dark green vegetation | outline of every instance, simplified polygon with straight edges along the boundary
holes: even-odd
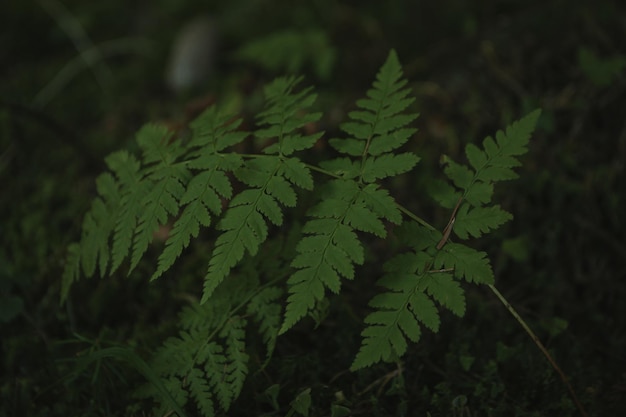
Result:
[[[229,415],[579,415],[566,388],[536,346],[487,287],[454,280],[465,293],[465,315],[461,319],[445,310],[430,316],[417,343],[409,342],[401,359],[393,354],[361,356],[363,319],[391,301],[367,304],[385,288],[394,289],[388,277],[405,262],[392,262],[419,234],[404,215],[404,234],[394,225],[397,216],[382,207],[383,230],[375,221],[359,227],[352,223],[362,244],[339,274],[343,289],[298,313],[285,281],[298,269],[305,276],[312,261],[298,244],[307,223],[306,209],[317,204],[319,195],[301,192],[310,187],[306,176],[284,175],[299,203],[279,218],[271,208],[263,213],[269,239],[243,249],[252,253],[229,272],[210,261],[221,237],[239,225],[227,225],[221,235],[213,227],[202,231],[192,244],[173,247],[164,242],[176,229],[176,220],[165,209],[166,226],[154,238],[138,226],[128,247],[113,238],[110,265],[100,257],[81,266],[87,272],[114,271],[105,278],[79,279],[69,289],[61,284],[76,276],[68,268],[68,248],[81,253],[94,253],[88,245],[70,246],[81,238],[84,216],[107,180],[95,180],[110,165],[126,167],[124,154],[157,162],[150,152],[167,131],[182,138],[180,154],[193,157],[194,132],[227,113],[241,119],[223,145],[234,145],[237,154],[258,155],[272,138],[266,86],[277,76],[301,72],[305,76],[292,91],[307,111],[293,114],[306,146],[270,150],[267,154],[283,156],[296,152],[308,165],[323,166],[323,162],[341,156],[359,159],[348,145],[343,148],[329,138],[347,138],[341,127],[394,47],[414,101],[398,111],[407,113],[406,126],[393,128],[420,130],[401,143],[379,151],[420,156],[419,164],[408,156],[381,171],[354,177],[360,185],[379,184],[410,211],[443,232],[457,199],[445,198],[447,176],[462,190],[464,172],[450,161],[462,161],[474,167],[475,150],[466,159],[466,144],[483,146],[483,139],[535,109],[543,108],[526,155],[521,157],[520,178],[496,185],[493,201],[515,216],[492,234],[475,239],[470,229],[455,230],[441,252],[473,236],[465,243],[491,259],[496,285],[543,341],[566,374],[589,415],[619,415],[626,410],[625,227],[620,214],[624,205],[626,128],[625,11],[607,2],[591,6],[576,2],[502,2],[500,5],[466,6],[462,1],[442,1],[431,7],[412,2],[224,2],[207,10],[198,2],[149,2],[131,9],[125,2],[14,2],[1,6],[0,179],[1,181],[0,319],[1,321],[0,415],[153,415],[152,397],[167,411],[196,415],[229,407]],[[219,22],[219,42],[210,76],[195,87],[174,95],[163,86],[169,49],[177,31],[189,18],[208,12]],[[259,188],[259,173],[268,172],[263,162],[228,176],[235,194]],[[272,284],[250,296],[235,316],[228,314],[255,280],[264,280]],[[185,390],[213,392],[213,404],[191,395],[185,409],[177,409]],[[225,113],[203,114],[204,123],[186,127],[208,104],[216,100]],[[186,357],[203,330],[214,331],[194,359]],[[323,168],[351,179],[346,160]],[[207,289],[204,276],[216,273],[223,284]],[[327,185],[325,193],[347,195],[354,190]],[[227,200],[209,210],[229,216]],[[332,178],[312,172],[316,188]],[[290,193],[275,198],[281,207],[289,205]],[[206,379],[198,368],[183,370],[191,361],[202,364]],[[157,124],[133,139],[144,122]],[[452,312],[459,312],[459,300],[446,300]],[[269,94],[291,91],[279,82]],[[177,142],[168,140],[167,151],[177,152]],[[118,227],[120,237],[136,226]],[[151,182],[165,177],[155,168]],[[285,326],[285,304],[293,320]],[[65,304],[59,304],[62,292],[68,289]],[[448,265],[436,265],[448,277]],[[208,168],[197,164],[195,174]]]

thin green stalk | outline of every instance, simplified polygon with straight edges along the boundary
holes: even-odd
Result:
[[[518,322],[531,338],[547,359],[558,374],[567,388],[571,396],[582,416],[588,417],[588,415],[575,393],[567,377],[554,360],[536,335],[506,299],[494,285],[488,284],[488,286],[491,290]]]

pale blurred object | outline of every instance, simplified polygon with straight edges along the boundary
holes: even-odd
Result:
[[[192,20],[181,29],[171,51],[166,73],[166,84],[173,91],[177,93],[186,92],[191,88],[205,83],[211,75],[216,53],[218,32],[216,22],[208,16]]]

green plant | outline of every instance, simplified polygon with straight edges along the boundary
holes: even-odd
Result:
[[[308,112],[316,100],[312,88],[298,88],[301,78],[284,76],[265,87],[265,108],[257,117],[257,128],[252,134],[261,150],[257,153],[242,153],[237,146],[250,136],[236,116],[215,106],[210,108],[191,124],[190,138],[179,138],[162,126],[149,124],[136,134],[141,156],[120,150],[105,158],[109,170],[96,179],[98,194],[84,220],[81,239],[69,247],[61,298],[66,301],[71,285],[81,276],[112,275],[127,261],[129,274],[136,269],[150,247],[155,231],[173,222],[151,280],[175,270],[174,264],[194,238],[199,240],[201,231],[216,233],[200,300],[194,300],[181,312],[179,336],[168,339],[153,355],[149,365],[162,382],[145,384],[135,394],[156,400],[159,415],[194,407],[204,416],[213,416],[217,407],[227,411],[241,391],[249,370],[248,332],[254,326],[271,358],[276,339],[328,300],[328,292],[340,294],[343,279],[353,280],[366,260],[367,233],[384,240],[391,231],[406,249],[384,263],[384,275],[376,282],[384,289],[368,303],[373,311],[366,317],[362,345],[351,366],[354,371],[382,361],[396,361],[406,353],[408,341],[418,342],[422,325],[437,332],[440,322],[437,303],[460,317],[466,310],[462,282],[492,285],[494,278],[487,254],[458,242],[492,231],[512,217],[492,200],[494,183],[512,179],[539,115],[538,109],[482,142],[482,149],[472,143],[465,148],[469,167],[446,158],[444,172],[451,183],[433,180],[432,197],[452,214],[442,232],[402,206],[382,187],[389,179],[411,171],[420,159],[412,152],[397,152],[417,130],[409,126],[418,116],[409,110],[413,101],[396,54],[392,50],[370,90],[340,129],[348,136],[327,141],[340,155],[316,164],[304,162],[296,153],[312,149],[323,133],[302,134],[303,128],[318,121],[322,114]],[[299,227],[305,209],[307,221]]]

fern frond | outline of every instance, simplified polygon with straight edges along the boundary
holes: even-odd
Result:
[[[268,108],[257,115],[257,122],[259,126],[267,126],[257,130],[254,135],[260,139],[276,139],[277,142],[266,147],[263,152],[267,154],[277,154],[288,156],[297,151],[311,148],[321,136],[322,132],[309,135],[302,135],[298,130],[310,123],[314,123],[320,119],[322,113],[303,113],[302,110],[311,107],[318,95],[312,93],[312,87],[305,88],[298,92],[294,92],[295,87],[302,81],[302,77],[280,77],[265,87],[264,92]]]
[[[168,338],[155,353],[151,362],[154,370],[181,407],[188,407],[188,403],[195,404],[202,416],[214,416],[218,407],[227,412],[232,403],[239,395],[248,372],[248,355],[245,350],[246,320],[235,315],[231,316],[233,299],[226,296],[226,300],[217,300],[215,305],[206,304],[201,306],[195,303],[182,311],[179,325],[181,330],[178,336]],[[146,398],[151,397],[158,403],[162,402],[162,395],[150,384],[140,387],[136,394]]]
[[[322,133],[305,136],[298,133],[298,129],[306,124],[319,119],[320,113],[303,114],[303,112],[314,103],[315,95],[310,94],[310,88],[295,93],[294,89],[301,79],[293,77],[285,77],[276,80],[265,88],[266,108],[259,116],[259,124],[265,127],[258,130],[254,135],[263,139],[274,139],[276,142],[263,149],[267,156],[259,156],[246,162],[234,172],[238,179],[249,187],[233,198],[226,213],[217,228],[223,232],[216,240],[215,247],[204,282],[203,302],[207,301],[215,289],[230,272],[242,259],[246,251],[251,255],[255,255],[259,247],[267,238],[268,232],[267,219],[275,225],[282,225],[283,215],[279,203],[292,208],[296,203],[296,194],[293,187],[311,188],[313,184],[309,169],[297,158],[292,156],[293,152],[312,147]]]
[[[151,125],[146,125],[137,133],[137,141],[143,153],[143,170],[146,174],[144,181],[149,182],[149,188],[142,201],[142,207],[138,214],[137,227],[134,233],[133,248],[129,273],[134,269],[152,241],[154,232],[162,225],[166,223],[169,216],[177,216],[179,208],[179,201],[184,192],[184,187],[190,176],[188,169],[177,161],[185,151],[178,141],[172,140],[170,131],[163,126]]]
[[[498,181],[513,179],[518,177],[513,168],[520,166],[521,162],[516,157],[526,153],[529,140],[540,114],[540,110],[535,110],[506,128],[506,133],[500,130],[496,134],[496,141],[491,137],[485,138],[483,142],[483,150],[472,144],[466,145],[466,155],[472,169],[449,161],[444,171],[453,182],[466,193],[467,193],[476,182],[488,184]]]
[[[491,136],[483,140],[483,149],[470,143],[466,146],[465,151],[470,167],[463,165],[446,158],[444,172],[460,192],[454,192],[454,197],[450,198],[451,191],[447,188],[445,194],[438,190],[436,199],[442,202],[446,200],[448,208],[450,201],[454,199],[465,202],[459,206],[453,230],[459,238],[465,239],[470,235],[477,237],[484,233],[495,229],[513,217],[498,206],[483,207],[491,202],[493,194],[493,183],[517,178],[517,174],[513,169],[522,164],[517,158],[527,152],[528,141],[540,114],[540,110],[536,110],[507,127],[506,133],[498,130],[495,141]]]
[[[323,188],[320,202],[309,210],[308,215],[313,218],[304,225],[302,231],[305,235],[296,247],[298,254],[292,262],[292,266],[299,269],[288,279],[289,295],[283,324],[279,333],[284,333],[309,312],[324,296],[326,287],[334,293],[339,293],[341,286],[341,278],[354,279],[354,265],[361,265],[364,261],[364,250],[355,231],[360,231],[370,233],[380,237],[386,237],[386,230],[382,220],[388,220],[398,224],[401,219],[398,209],[386,191],[378,188],[377,184],[369,184],[362,188],[355,181],[339,179],[328,182]]]
[[[393,154],[392,152],[404,144],[416,130],[406,127],[418,114],[402,114],[415,99],[407,97],[410,91],[404,87],[407,82],[402,77],[402,71],[396,54],[393,50],[379,72],[372,88],[367,93],[368,98],[356,101],[359,109],[348,114],[352,120],[339,126],[351,137],[340,139],[332,139],[328,142],[339,152],[349,156],[322,163],[322,167],[341,177],[327,183],[320,194],[320,201],[307,212],[308,216],[314,218],[306,223],[302,231],[305,235],[297,246],[298,254],[291,265],[298,270],[288,279],[289,293],[285,315],[280,333],[284,333],[309,312],[324,298],[326,288],[337,294],[341,287],[341,278],[353,279],[355,274],[354,266],[364,262],[363,248],[355,232],[367,232],[382,238],[386,236],[385,219],[399,225],[402,219],[397,206],[386,190],[379,188],[375,181],[410,171],[420,159],[412,153]]]
[[[408,96],[411,90],[405,87],[407,82],[403,77],[402,70],[396,53],[392,50],[378,74],[372,89],[368,90],[366,99],[357,100],[358,111],[353,111],[348,114],[352,121],[341,124],[340,128],[351,137],[329,140],[330,145],[341,153],[351,156],[362,157],[359,173],[361,180],[367,183],[371,183],[377,180],[400,174],[411,170],[420,159],[413,153],[394,154],[390,153],[399,148],[415,133],[416,129],[405,127],[419,116],[414,113],[403,113],[415,99]],[[343,160],[341,164],[347,172],[352,171]]]
[[[80,244],[81,251],[80,257],[85,275],[89,277],[93,276],[97,265],[101,276],[105,276],[110,257],[110,236],[114,229],[118,210],[120,205],[121,198],[118,184],[110,173],[103,173],[96,180],[96,185],[99,196],[93,201],[91,209],[86,215],[83,221],[83,232]]]
[[[111,253],[111,267],[109,273],[115,272],[129,253],[131,248],[133,238],[137,223],[137,219],[142,209],[142,202],[149,189],[147,182],[143,181],[144,174],[141,171],[141,164],[134,156],[125,151],[119,151],[106,158],[106,163],[117,178],[120,185],[120,206],[113,235],[113,241]]]
[[[362,331],[363,343],[352,365],[352,369],[359,369],[381,361],[389,361],[404,354],[408,345],[407,339],[415,343],[420,337],[420,323],[434,331],[439,328],[439,314],[433,300],[460,316],[465,310],[464,292],[455,278],[482,284],[493,284],[494,276],[487,254],[457,243],[441,244],[442,233],[429,229],[410,221],[402,226],[396,233],[402,242],[414,250],[397,256],[385,264],[386,275],[377,282],[388,291],[375,296],[369,304],[375,310],[365,318],[366,328]],[[447,159],[444,172],[460,192],[445,184],[439,184],[432,194],[444,207],[451,208],[456,205],[449,227],[454,226],[455,233],[461,238],[466,239],[471,235],[476,237],[498,227],[512,216],[497,205],[485,207],[492,199],[494,182],[514,178],[516,174],[512,169],[520,164],[516,157],[526,152],[528,140],[540,113],[536,111],[507,128],[506,133],[498,132],[496,142],[488,137],[483,143],[484,151],[473,145],[468,145],[465,152],[472,168]]]
[[[215,414],[215,406],[212,397],[213,397],[212,392],[205,374],[200,368],[193,368],[187,374],[186,379],[191,395],[194,399],[200,413],[204,417],[213,417]]]
[[[281,31],[275,32],[263,37],[256,38],[246,44],[236,52],[236,56],[240,59],[251,62],[267,70],[274,71],[283,71],[287,73],[295,73],[301,71],[304,66],[313,68],[315,75],[321,79],[327,79],[330,73],[335,60],[336,51],[328,35],[324,30],[316,29],[295,30],[288,29]]]
[[[193,121],[190,126],[192,130],[193,134],[188,147],[197,150],[193,155],[197,157],[190,164],[191,168],[207,169],[211,167],[210,163],[213,162],[213,156],[225,149],[241,142],[248,136],[247,132],[238,130],[243,120],[224,110],[217,106],[211,106]]]
[[[242,318],[237,317],[233,317],[220,333],[220,337],[224,338],[226,347],[225,354],[227,362],[224,368],[221,385],[228,388],[221,392],[228,395],[217,396],[223,409],[228,410],[233,400],[239,396],[248,372],[248,368],[247,364],[249,357],[245,350],[245,328],[247,321]]]
[[[163,127],[152,125],[146,125],[137,133],[137,141],[143,152],[143,164],[132,155],[125,151],[117,152],[107,157],[106,162],[116,179],[107,174],[101,177],[99,188],[106,187],[106,192],[99,191],[101,196],[108,196],[106,200],[110,203],[112,194],[120,194],[113,199],[118,207],[114,215],[108,210],[104,210],[102,203],[96,201],[91,213],[86,218],[87,231],[93,225],[99,229],[100,237],[95,243],[89,238],[85,243],[93,243],[86,246],[84,262],[86,272],[93,272],[94,250],[100,259],[100,269],[102,273],[108,263],[105,254],[108,244],[108,236],[104,237],[108,230],[102,226],[104,216],[114,217],[113,242],[111,252],[111,267],[109,273],[114,273],[133,248],[129,273],[133,270],[146,250],[160,224],[165,224],[169,215],[176,215],[178,211],[178,202],[184,189],[182,184],[188,180],[188,171],[175,163],[183,153],[183,149],[175,142],[171,142],[171,133]]]
[[[429,265],[430,257],[421,252],[400,255],[400,258],[392,259],[386,266],[387,274],[380,279],[378,284],[389,290],[376,296],[370,301],[370,306],[376,310],[367,316],[364,321],[368,326],[362,331],[363,343],[351,367],[354,370],[369,366],[380,361],[390,361],[403,355],[406,351],[408,344],[407,339],[416,343],[421,336],[420,323],[435,332],[439,329],[440,322],[438,310],[433,301],[437,302],[459,316],[463,314],[465,309],[464,293],[450,273],[427,269]]]
[[[248,179],[257,188],[250,188],[241,192],[231,202],[228,210],[217,227],[224,232],[217,238],[207,274],[205,278],[202,302],[206,302],[214,290],[229,273],[231,269],[241,261],[246,250],[252,255],[256,254],[259,246],[267,237],[268,229],[263,217],[263,210],[270,219],[278,224],[282,223],[282,213],[274,197],[266,192],[268,184],[278,171],[279,160],[271,158],[250,161],[244,171],[239,171],[239,179],[244,181]]]
[[[163,251],[158,260],[158,267],[151,279],[156,279],[164,272],[169,269],[182,252],[189,244],[192,237],[197,237],[201,227],[208,227],[211,223],[211,215],[218,216],[222,211],[222,198],[229,199],[232,195],[232,186],[226,173],[239,168],[243,163],[241,157],[235,154],[222,154],[218,152],[240,142],[246,137],[248,133],[235,131],[242,120],[233,120],[232,115],[221,111],[215,106],[206,110],[192,124],[193,135],[190,144],[192,158],[186,166],[195,174],[187,184],[186,188],[179,200],[179,204],[184,207],[180,216],[174,224]]]
[[[439,255],[435,249],[438,233],[412,222],[403,224],[398,235],[407,245],[413,247],[415,251],[397,255],[384,265],[386,274],[376,283],[388,290],[372,298],[369,305],[376,310],[369,314],[364,321],[368,326],[362,331],[363,343],[351,367],[354,370],[369,366],[380,361],[390,361],[403,355],[407,351],[408,341],[417,342],[421,335],[420,324],[436,332],[440,325],[439,313],[434,301],[460,316],[464,314],[465,306],[464,293],[458,282],[454,280],[449,268],[450,259],[445,258],[437,259]]]
[[[353,263],[362,264],[364,259],[363,249],[355,233],[353,224],[359,225],[355,211],[368,209],[363,205],[358,205],[356,201],[359,193],[358,185],[352,180],[336,180],[327,184],[321,201],[309,211],[309,216],[316,218],[306,223],[302,231],[306,235],[297,246],[298,254],[291,265],[300,269],[288,279],[290,293],[283,324],[279,333],[284,333],[311,310],[319,300],[323,299],[325,287],[338,294],[340,288],[340,275],[348,279],[354,278]],[[348,216],[354,221],[352,225],[348,220]]]
[[[182,196],[184,192],[183,179],[183,174],[176,169],[173,169],[163,173],[164,177],[157,182],[153,183],[153,188],[146,195],[142,202],[144,209],[139,213],[137,225],[133,242],[133,249],[129,273],[134,269],[147,249],[153,237],[154,232],[162,225],[166,223],[169,216],[176,216],[178,213],[179,205],[178,201]]]

